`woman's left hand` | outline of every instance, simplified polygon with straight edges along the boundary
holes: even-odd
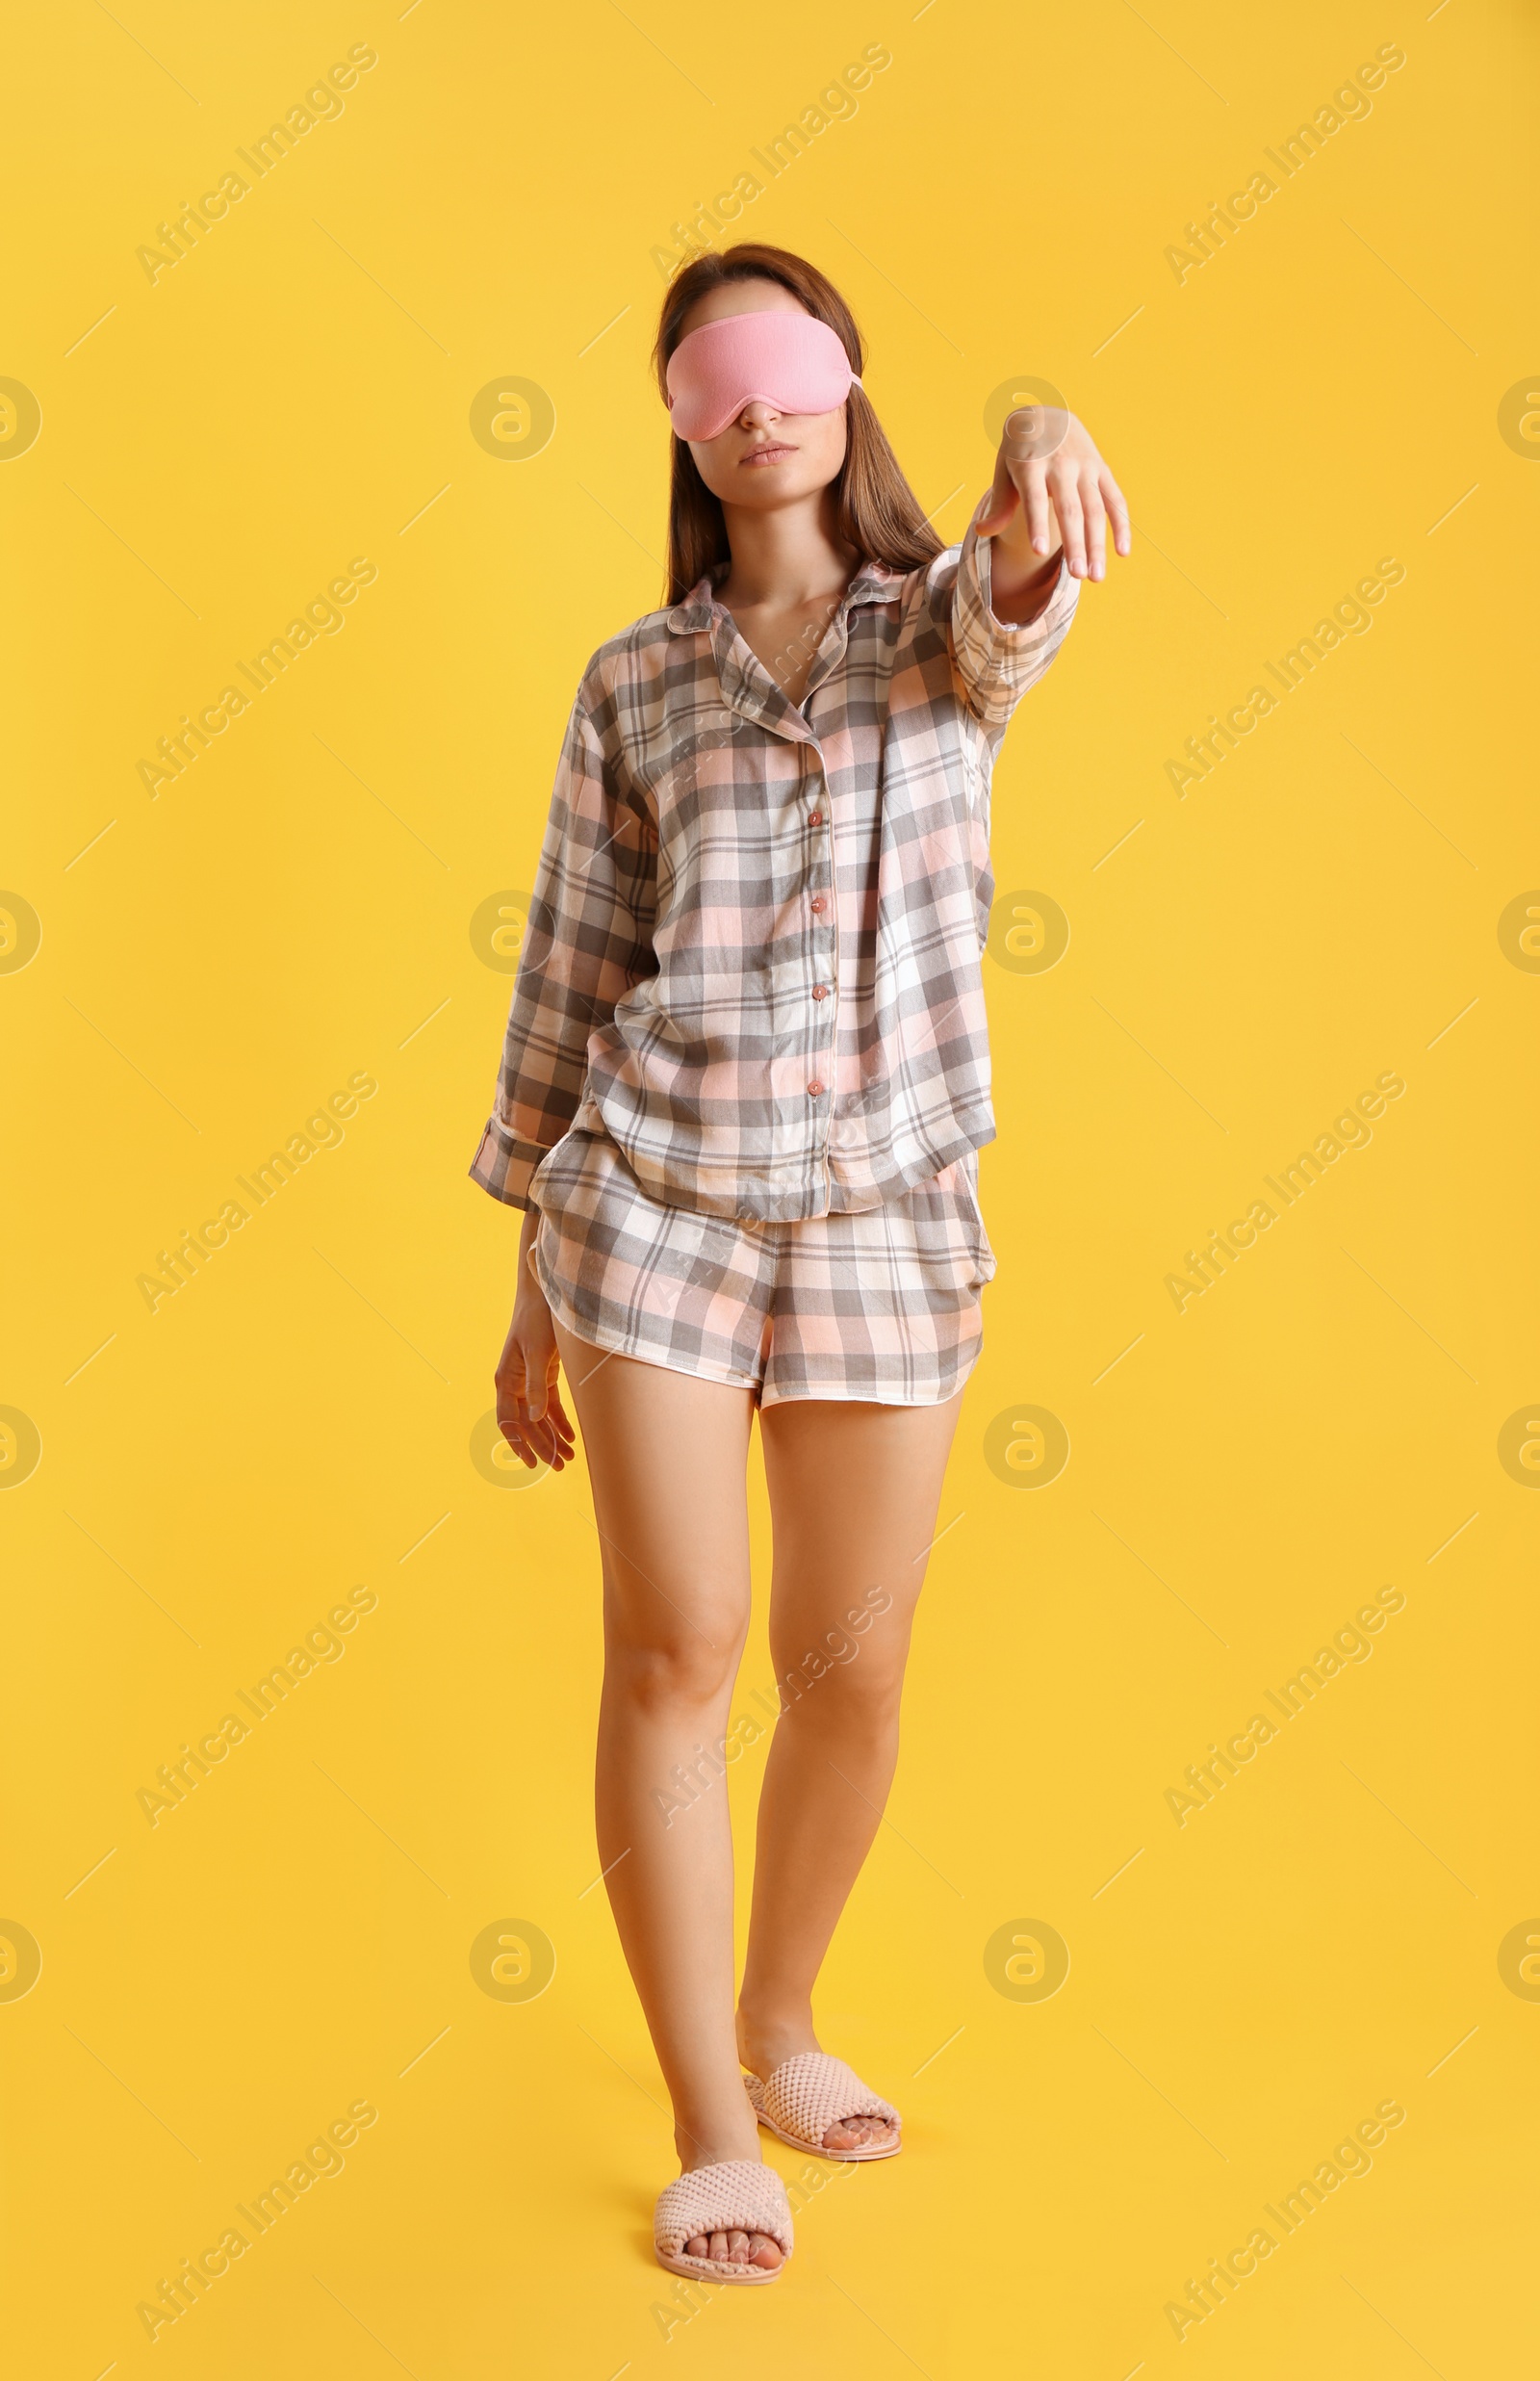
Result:
[[[1125,557],[1131,551],[1129,516],[1122,494],[1084,424],[1062,407],[1033,405],[1016,409],[1007,418],[988,501],[976,528],[978,536],[997,539],[1000,556],[1016,564],[1008,576],[1022,582],[1040,576],[1033,557],[1045,557],[1061,543],[1071,576],[1100,582],[1106,574],[1106,520],[1112,519],[1116,553]],[[1002,576],[998,560],[994,572],[998,583]]]

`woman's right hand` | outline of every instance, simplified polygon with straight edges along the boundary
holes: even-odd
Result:
[[[551,1310],[527,1259],[538,1226],[537,1210],[526,1209],[520,1236],[518,1285],[512,1318],[496,1372],[497,1422],[507,1443],[529,1469],[544,1462],[557,1472],[572,1459],[576,1437],[559,1394],[559,1360]]]

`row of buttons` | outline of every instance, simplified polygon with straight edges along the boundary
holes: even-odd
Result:
[[[810,910],[816,916],[821,916],[826,906],[823,896],[814,894],[810,900]],[[825,1088],[821,1081],[814,1080],[808,1085],[808,1097],[815,1099],[823,1096]],[[820,1002],[828,996],[830,987],[820,984],[812,987],[812,998]],[[808,824],[812,828],[819,828],[823,823],[823,813],[815,809],[808,815]]]

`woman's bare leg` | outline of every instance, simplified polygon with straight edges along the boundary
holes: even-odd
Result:
[[[810,1998],[831,1936],[876,1832],[897,1762],[900,1695],[912,1618],[925,1571],[962,1393],[939,1407],[888,1407],[863,1402],[797,1401],[771,1406],[760,1417],[774,1534],[771,1646],[783,1707],[773,1740],[760,1798],[751,1931],[737,2023],[743,2063],[763,2078],[783,2058],[816,2047]],[[825,2134],[825,2146],[838,2148],[886,2138],[890,2129],[881,2119],[859,2119]]]
[[[732,1859],[726,1786],[712,1749],[724,1734],[751,1606],[745,1471],[752,1414],[751,1393],[595,1349],[556,1325],[557,1345],[581,1427],[603,1551],[605,1659],[596,1770],[597,1847],[617,1926],[674,2107],[678,2149],[683,2170],[731,2160],[759,2161],[758,2133],[742,2086],[733,2032]],[[717,2258],[779,2265],[780,2251],[761,2236],[716,2235],[708,2252]]]

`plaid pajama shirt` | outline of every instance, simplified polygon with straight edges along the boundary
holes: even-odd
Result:
[[[510,1014],[496,1103],[470,1172],[495,1198],[542,1210],[532,1262],[553,1310],[577,1335],[602,1347],[753,1388],[764,1404],[801,1395],[932,1404],[953,1394],[979,1353],[978,1293],[995,1269],[977,1204],[977,1150],[994,1136],[980,959],[989,916],[988,804],[991,768],[1016,700],[1047,669],[1071,623],[1079,589],[1065,569],[1030,625],[1002,624],[989,607],[990,548],[970,527],[962,544],[907,575],[868,562],[858,571],[824,634],[799,709],[744,643],[707,580],[598,650],[585,672],[566,733]]]
[[[1079,587],[1064,568],[1043,611],[1026,627],[1000,623],[989,608],[989,547],[970,526],[962,543],[906,575],[868,562],[858,571],[825,634],[800,709],[775,685],[704,579],[679,606],[649,614],[598,650],[585,672],[566,732],[507,1027],[497,1098],[471,1173],[496,1198],[526,1207],[536,1166],[575,1122],[603,1128],[654,1199],[732,1219],[783,1223],[872,1208],[937,1175],[994,1136],[981,960],[993,887],[988,853],[990,769],[1016,701],[1048,668],[1072,620]]]

